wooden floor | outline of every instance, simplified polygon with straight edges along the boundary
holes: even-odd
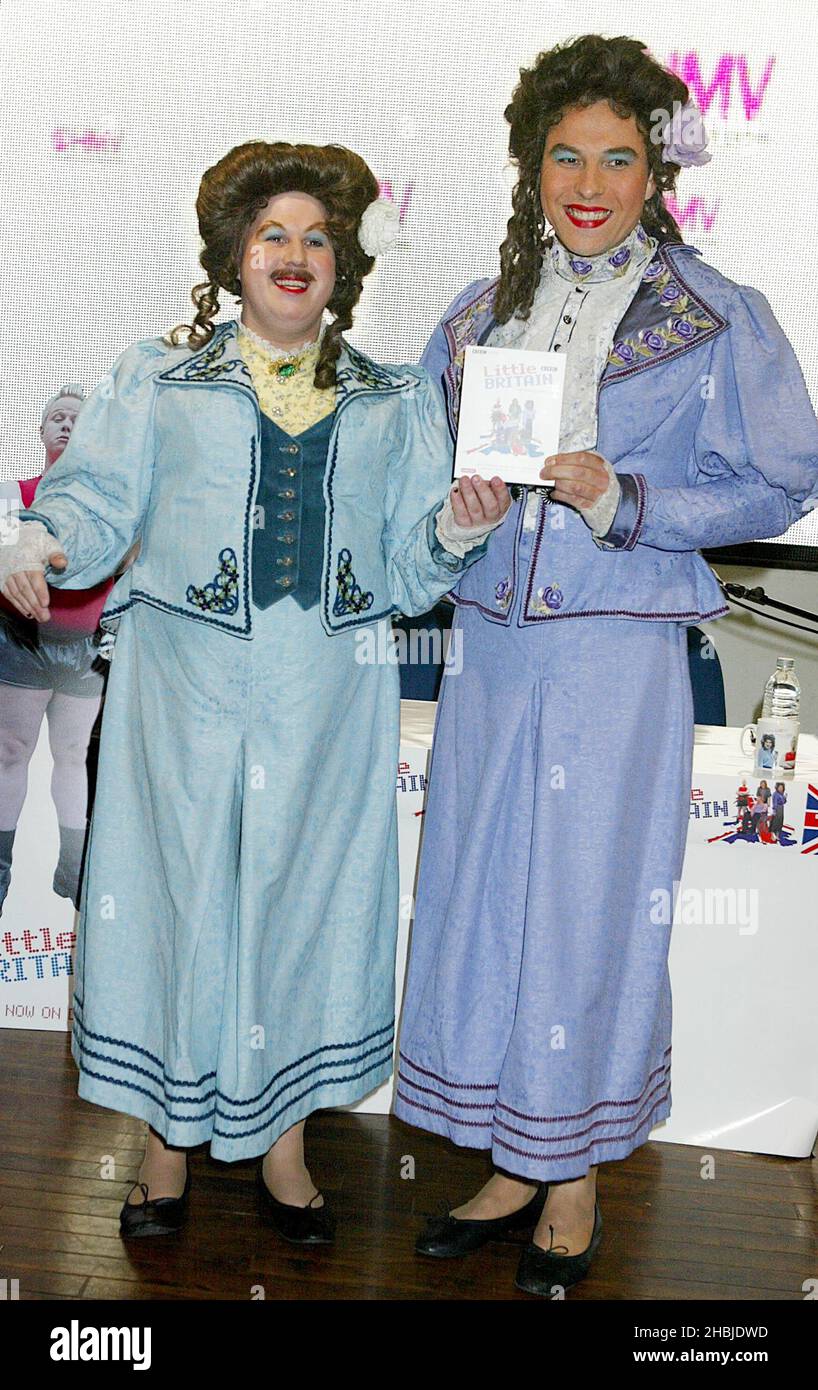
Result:
[[[307,1138],[311,1171],[338,1216],[336,1246],[322,1251],[302,1251],[287,1245],[257,1219],[253,1160],[230,1165],[213,1161],[205,1148],[193,1152],[189,1223],[178,1238],[123,1243],[118,1232],[118,1213],[142,1157],[144,1123],[88,1104],[76,1097],[76,1071],[65,1034],[0,1029],[0,1279],[19,1280],[19,1299],[249,1300],[259,1284],[268,1299],[531,1300],[513,1287],[518,1247],[495,1243],[461,1261],[437,1261],[415,1256],[412,1241],[426,1214],[456,1205],[482,1184],[489,1170],[485,1155],[455,1147],[389,1117],[323,1112],[308,1121]],[[624,1161],[600,1168],[599,1193],[605,1227],[603,1241],[587,1279],[567,1296],[573,1300],[804,1300],[803,1282],[818,1277],[818,1160],[789,1160],[715,1150],[715,1179],[700,1177],[700,1150],[687,1146],[648,1143]],[[116,1179],[99,1176],[106,1155],[116,1160]],[[400,1176],[407,1155],[414,1159],[415,1179]]]

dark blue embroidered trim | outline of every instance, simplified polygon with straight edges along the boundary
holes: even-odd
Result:
[[[339,384],[346,389],[347,381],[354,381],[363,386],[376,390],[393,388],[400,377],[384,368],[345,342],[345,346],[348,362],[336,370],[336,389]]]
[[[251,374],[237,346],[232,354],[226,357],[229,345],[237,343],[237,330],[231,320],[216,326],[210,341],[187,358],[157,374],[157,380],[181,384],[195,383],[218,384],[225,382],[239,386],[255,397]],[[345,356],[336,372],[336,382],[342,396],[357,385],[360,389],[381,390],[401,389],[415,383],[415,378],[402,375],[393,368],[381,366],[343,340],[342,346]]]
[[[361,1047],[387,1032],[391,1035],[370,1052],[393,1044],[394,1023],[389,1023],[357,1040],[347,1043],[325,1044],[302,1056],[279,1070],[259,1093],[244,1100],[234,1100],[220,1091],[215,1091],[216,1096],[232,1108],[254,1104],[260,1100],[275,1083],[289,1072],[327,1051],[340,1051]],[[177,1087],[201,1085],[215,1077],[215,1072],[206,1073],[196,1082],[176,1080],[165,1071],[161,1059],[142,1047],[124,1040],[95,1033],[85,1027],[78,1015],[82,1010],[82,1003],[74,994],[74,1024],[89,1038],[97,1042],[119,1047],[145,1057],[163,1072],[161,1077],[155,1077],[146,1071],[142,1072],[157,1085]],[[100,1056],[100,1060],[106,1060],[111,1064],[137,1071],[143,1070],[133,1063],[124,1062],[117,1058]],[[344,1065],[356,1059],[347,1058],[327,1065]],[[78,1038],[78,1045],[84,1046]],[[296,1084],[292,1081],[288,1085]]]
[[[238,385],[244,382],[248,391],[255,395],[250,372],[240,354],[224,360],[228,344],[231,340],[231,324],[227,322],[216,327],[210,341],[188,358],[156,375],[158,380],[177,383],[198,382],[213,383],[226,379],[230,373],[237,373],[241,380],[234,383]]]
[[[350,612],[360,613],[369,609],[374,601],[374,594],[370,591],[363,592],[357,583],[351,568],[351,553],[348,548],[338,552],[338,568],[336,573],[337,591],[333,607],[334,616],[341,616]]]
[[[390,1041],[386,1055],[355,1073],[341,1077],[319,1079],[304,1091],[293,1097],[261,1125],[239,1132],[224,1131],[215,1126],[212,1133],[237,1140],[249,1137],[266,1129],[307,1095],[323,1087],[329,1089],[358,1080],[376,1068],[392,1068],[392,1047]],[[213,1107],[205,1114],[198,1117],[179,1115],[169,1110],[165,1104],[145,1087],[83,1067],[81,1072],[87,1076],[124,1089],[141,1093],[163,1110],[167,1119],[180,1123],[200,1124],[218,1114],[229,1123],[237,1123],[230,1116],[226,1116]],[[353,1064],[363,1058],[345,1059]],[[371,1051],[383,1051],[383,1045]]]
[[[163,1079],[152,1075],[146,1068],[96,1051],[86,1046],[79,1036],[80,1029],[90,1038],[135,1052],[162,1066],[159,1058],[135,1044],[93,1033],[86,1029],[77,1015],[83,1004],[75,997],[75,1042],[82,1058],[89,1057],[141,1076],[166,1092],[164,1100],[146,1087],[113,1075],[96,1071],[83,1065],[82,1069],[87,1075],[125,1089],[142,1093],[163,1109],[168,1118],[183,1123],[201,1123],[217,1115],[228,1124],[244,1123],[261,1115],[288,1089],[303,1082],[307,1077],[325,1069],[355,1065],[376,1054],[387,1053],[382,1059],[365,1068],[358,1074],[339,1078],[325,1077],[289,1101],[273,1116],[255,1129],[231,1135],[226,1131],[217,1131],[228,1137],[240,1138],[247,1134],[260,1132],[304,1096],[322,1085],[336,1086],[364,1075],[378,1065],[391,1066],[395,1024],[386,1025],[359,1040],[350,1043],[328,1044],[305,1055],[280,1070],[257,1095],[243,1100],[233,1100],[217,1089],[212,1089],[199,1098],[169,1095],[167,1081],[172,1087],[199,1086],[216,1075],[208,1072],[197,1083],[174,1080],[163,1070]],[[236,1109],[257,1103],[281,1077],[323,1052],[348,1050],[362,1045],[386,1032],[389,1036],[357,1056],[322,1060],[309,1070],[287,1081],[256,1111],[237,1117],[226,1113],[218,1102],[223,1102],[228,1108]],[[206,1104],[215,1094],[217,1103],[203,1115],[191,1116],[171,1112],[165,1102],[198,1106]]]
[[[322,620],[327,631],[333,633],[360,624],[358,613],[345,623],[332,622],[328,609],[326,591],[329,585],[334,511],[331,487],[338,447],[337,426],[343,408],[357,396],[375,389],[381,395],[397,393],[417,386],[420,380],[414,375],[404,375],[395,369],[381,366],[343,340],[342,349],[344,355],[336,372],[336,407],[332,446],[332,459],[326,476],[329,511],[326,554],[328,558],[322,572]],[[237,349],[233,355],[225,358],[229,345],[237,340],[232,320],[218,326],[211,341],[190,357],[158,374],[157,380],[180,385],[202,383],[218,386],[227,385],[243,391],[252,400],[258,416],[259,408],[250,373]],[[142,598],[155,606],[214,624],[239,635],[252,636],[249,597],[249,527],[250,505],[255,477],[255,438],[251,481],[245,518],[244,545],[244,626],[242,631],[213,617],[202,618],[186,609],[165,602],[143,591],[131,590],[128,602],[110,612],[109,618],[127,610],[136,599]],[[392,613],[395,605],[390,604],[378,613],[367,613],[366,622],[371,623]]]
[[[110,611],[106,616],[106,620],[129,610],[138,602],[142,602],[165,611],[182,615],[194,621],[204,622],[241,637],[247,637],[251,635],[248,621],[241,627],[198,613],[192,612],[179,606],[160,599],[146,591],[138,590],[132,590],[126,603]]]
[[[227,1114],[217,1105],[217,1112],[222,1120],[230,1124],[242,1124],[263,1115],[286,1091],[299,1084],[320,1071],[352,1065],[356,1065],[377,1054],[386,1054],[381,1060],[391,1059],[393,1050],[393,1036],[385,1041],[378,1043],[356,1056],[318,1062],[315,1066],[301,1073],[290,1081],[286,1082],[257,1109],[238,1116]],[[324,1084],[336,1084],[331,1077],[324,1077]],[[243,1105],[248,1102],[241,1102],[237,1104]]]
[[[164,611],[180,614],[194,621],[202,621],[242,637],[252,637],[249,598],[249,566],[250,522],[256,474],[256,438],[252,437],[250,453],[250,475],[247,492],[243,522],[243,566],[244,570],[242,592],[244,618],[242,628],[212,616],[198,613],[161,599],[147,591],[131,588],[127,601],[115,607],[105,614],[105,622],[127,611],[138,601],[143,601]]]
[[[338,418],[342,408],[339,403],[335,410],[334,439],[332,443],[332,454],[327,472],[327,532],[326,543],[327,567],[332,555],[332,526],[335,522],[335,507],[332,495],[332,482],[338,457]],[[345,623],[332,623],[328,606],[328,576],[326,567],[321,578],[321,588],[323,592],[321,599],[321,611],[324,617],[324,625],[328,632],[343,632],[345,628],[358,626],[359,621],[357,616]],[[370,613],[366,621],[372,623],[381,617],[388,617],[392,611],[392,604],[378,613]],[[333,606],[331,616],[337,616]]]
[[[238,608],[238,570],[236,553],[231,547],[224,547],[219,554],[219,568],[213,579],[200,588],[190,583],[186,592],[187,601],[196,607],[208,612],[235,613]]]
[[[212,1089],[199,1099],[169,1095],[166,1086],[162,1088],[166,1094],[162,1098],[141,1085],[114,1075],[94,1071],[86,1066],[84,1060],[86,1056],[142,1076],[156,1088],[161,1084],[143,1068],[131,1063],[127,1063],[87,1048],[75,1033],[75,1039],[81,1059],[81,1070],[109,1084],[143,1092],[176,1121],[192,1123],[217,1115],[225,1122],[232,1125],[243,1124],[264,1114],[288,1090],[319,1072],[329,1069],[356,1065],[377,1054],[386,1053],[378,1059],[381,1064],[392,1063],[393,1031],[390,1024],[390,1037],[356,1056],[318,1062],[315,1066],[286,1082],[256,1110],[240,1116],[228,1115],[219,1102],[225,1099],[222,1093]],[[167,1104],[183,1104],[202,1106],[216,1095],[216,1103],[202,1116],[187,1116],[169,1113]],[[339,1079],[325,1076],[308,1089],[315,1089],[316,1085],[337,1085]],[[237,1108],[253,1103],[253,1098],[243,1101],[227,1101],[228,1107]],[[291,1098],[277,1114],[281,1113],[295,1102]]]
[[[236,1140],[248,1138],[267,1129],[308,1095],[323,1087],[330,1088],[362,1080],[370,1072],[386,1068],[391,1072],[392,1064],[391,1048],[389,1054],[379,1062],[374,1062],[360,1071],[347,1076],[317,1082],[293,1098],[271,1116],[262,1124],[238,1134],[222,1130],[215,1124],[213,1128],[213,1135]]]

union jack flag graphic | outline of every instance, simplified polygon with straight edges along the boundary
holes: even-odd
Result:
[[[804,827],[801,854],[808,854],[818,851],[818,787],[812,784],[808,784],[806,801]]]

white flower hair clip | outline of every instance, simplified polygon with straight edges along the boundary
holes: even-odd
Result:
[[[376,256],[389,250],[397,240],[400,232],[400,212],[392,201],[379,198],[367,206],[361,218],[358,233],[359,243],[367,255]]]
[[[677,101],[673,102],[673,114],[662,127],[661,138],[664,147],[662,155],[663,162],[672,162],[682,166],[702,165],[710,161],[712,155],[707,149],[708,138],[699,107],[690,97],[684,105]]]

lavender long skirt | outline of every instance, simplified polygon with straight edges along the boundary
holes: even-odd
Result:
[[[557,1181],[582,1177],[593,1164],[627,1157],[670,1112],[671,994],[667,964],[675,883],[681,876],[688,818],[694,717],[684,625],[674,623],[592,618],[503,627],[459,606],[453,631],[462,641],[464,669],[443,678],[436,720],[402,1028],[395,1114],[410,1123],[469,1147],[490,1149],[495,1166],[521,1177]]]

